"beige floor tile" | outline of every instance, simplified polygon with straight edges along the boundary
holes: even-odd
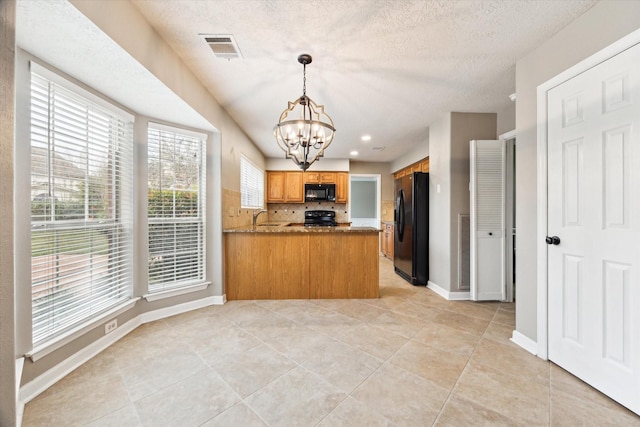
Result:
[[[223,313],[225,317],[241,327],[251,326],[271,318],[277,319],[279,316],[274,312],[255,303],[248,303],[246,304],[238,305],[231,309]]]
[[[565,425],[570,423],[579,424],[587,424],[591,422],[601,425],[619,425],[640,426],[640,417],[576,377],[556,365],[551,364],[550,380],[551,384],[551,422],[555,425]]]
[[[88,424],[87,427],[134,427],[142,425],[138,417],[137,412],[133,404],[130,404],[99,419]]]
[[[394,365],[387,363],[372,375],[350,395],[354,398],[364,404],[374,413],[380,414],[395,424],[403,426],[420,426],[431,425],[436,418],[439,411],[447,397],[449,391],[423,378]]]
[[[271,426],[314,425],[319,422],[334,409],[348,396],[344,393],[300,366],[286,374],[259,391],[245,399],[245,403],[257,414]]]
[[[347,326],[337,329],[335,338],[353,347],[368,353],[381,360],[386,360],[402,347],[408,340],[408,339],[397,334],[389,331],[382,327],[378,327],[364,323],[360,323],[354,326]]]
[[[155,356],[142,358],[137,360],[127,360],[124,366],[120,368],[121,373],[132,401],[136,401],[159,390],[176,383],[206,368],[205,362],[192,350],[183,348],[174,348],[167,352],[161,353]]]
[[[500,323],[495,322],[491,322],[485,331],[483,338],[490,339],[499,343],[518,348],[520,348],[510,340],[513,333],[514,327],[510,326]]]
[[[547,424],[549,419],[549,389],[548,385],[539,384],[526,376],[516,376],[507,374],[501,370],[470,362],[464,370],[453,391],[452,396],[470,400],[504,416],[513,419],[515,423],[538,424]]]
[[[439,323],[432,322],[425,325],[412,339],[432,347],[457,353],[466,356],[470,356],[480,339],[480,336],[468,333],[462,332],[458,330]]]
[[[471,362],[488,366],[501,371],[505,373],[524,378],[541,385],[548,387],[549,383],[549,363],[529,353],[513,344],[502,344],[486,338],[482,338],[476,347],[471,358]]]
[[[320,308],[314,309],[301,314],[297,317],[296,322],[313,330],[322,332],[327,331],[331,333],[343,326],[354,325],[362,323],[361,321],[356,319],[334,311],[330,311]]]
[[[387,311],[369,322],[368,323],[407,338],[411,338],[424,327],[424,321],[411,316],[404,315],[393,311]]]
[[[297,363],[302,363],[315,354],[322,351],[325,347],[332,344],[336,340],[326,335],[312,330],[301,324],[296,328],[284,331],[279,335],[272,338],[265,342],[269,346]]]
[[[343,306],[338,309],[337,312],[349,317],[365,322],[369,322],[374,320],[381,315],[387,312],[387,310],[354,300],[349,304]]]
[[[488,408],[468,400],[459,397],[453,396],[446,403],[433,426],[450,426],[454,427],[463,426],[511,426],[518,425],[512,419],[504,416]]]
[[[496,313],[494,318],[493,319],[494,322],[496,322],[510,326],[514,328],[515,328],[515,313],[514,311],[510,311],[499,309]]]
[[[227,384],[212,370],[207,368],[181,381],[144,398],[134,403],[142,425],[151,426],[179,426],[183,427],[192,426],[198,426],[221,413],[238,402],[239,398]]]
[[[356,426],[379,427],[393,427],[392,423],[381,415],[372,411],[365,405],[350,397],[344,401],[325,418],[318,424],[318,427],[352,427]]]
[[[265,427],[268,425],[262,420],[247,406],[243,403],[239,403],[225,411],[219,415],[203,424],[201,427]]]
[[[345,305],[350,303],[350,300],[344,299],[314,299],[309,301],[310,303],[318,306],[329,311],[336,311],[341,307]]]
[[[230,354],[237,354],[248,350],[263,343],[249,333],[234,325],[232,326],[224,330],[219,331],[213,339],[190,343],[191,348],[206,362],[210,364]]]
[[[108,375],[87,377],[80,381],[69,382],[65,385],[56,387],[48,393],[44,393],[33,400],[25,407],[22,426],[79,426],[97,420],[130,404],[125,385],[122,378],[118,373]]]
[[[263,344],[242,352],[230,353],[220,357],[214,362],[210,362],[210,366],[227,382],[227,384],[243,398],[248,396],[297,366],[296,363]]]
[[[433,347],[429,347],[416,341],[411,340],[400,349],[389,361],[392,364],[403,368],[408,371],[420,376],[448,390],[452,389],[463,370],[468,360],[468,357],[452,352],[441,350]]]
[[[333,341],[318,351],[310,355],[301,365],[346,393],[350,393],[379,367],[384,361],[374,357],[369,354],[338,341]]]
[[[432,321],[458,330],[464,332],[476,335],[482,335],[484,332],[490,321],[488,320],[470,316],[450,311],[444,311],[433,317]]]
[[[488,302],[455,301],[454,301],[451,301],[446,310],[465,315],[475,317],[490,321],[494,318],[499,305]]]

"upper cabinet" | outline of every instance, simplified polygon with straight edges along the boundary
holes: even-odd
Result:
[[[420,172],[429,173],[429,157],[427,157],[406,167],[398,171],[393,174],[395,179],[408,175],[414,172]]]
[[[337,172],[304,172],[304,183],[337,183],[336,178],[337,180]]]
[[[336,172],[336,203],[347,203],[348,201],[349,178],[349,174],[346,172]]]
[[[303,173],[295,171],[267,171],[267,203],[304,203],[304,196]]]
[[[304,203],[304,184],[335,184],[336,188],[336,199],[335,203],[342,203],[346,204],[348,202],[349,172],[312,172],[284,171],[267,171],[267,203]]]

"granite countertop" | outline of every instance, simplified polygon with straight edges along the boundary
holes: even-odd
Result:
[[[308,227],[296,225],[290,225],[286,223],[281,224],[267,225],[259,225],[254,228],[253,226],[247,226],[225,229],[222,231],[226,233],[378,233],[382,230],[372,227],[356,227],[346,226],[324,227]]]

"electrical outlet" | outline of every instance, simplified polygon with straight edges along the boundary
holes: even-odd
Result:
[[[113,331],[117,328],[118,324],[117,323],[117,319],[113,319],[113,320],[105,324],[105,334],[107,334]]]

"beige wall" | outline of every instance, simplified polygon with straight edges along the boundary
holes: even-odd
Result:
[[[429,261],[429,282],[449,292],[460,292],[458,274],[458,214],[469,214],[469,141],[475,139],[496,139],[496,113],[461,113],[455,112],[445,114],[440,120],[430,126],[430,156]]]
[[[599,3],[525,57],[519,60],[516,65],[516,91],[517,95],[516,108],[516,211],[517,239],[516,280],[517,284],[516,315],[516,330],[535,342],[537,335],[537,267],[536,258],[537,184],[537,152],[536,148],[537,136],[536,90],[539,85],[624,36],[640,27],[640,1],[604,1]]]
[[[441,287],[449,289],[450,277],[450,212],[451,205],[450,158],[451,132],[451,113],[446,113],[437,121],[430,125],[430,157],[429,213],[429,281]]]
[[[497,112],[497,135],[499,136],[510,131],[514,131],[516,127],[515,123],[516,105],[514,101],[507,107],[502,109]]]
[[[450,261],[450,282],[449,291],[454,292],[461,291],[458,270],[458,254],[459,250],[458,235],[458,218],[460,214],[469,214],[470,210],[469,205],[470,198],[469,191],[469,165],[470,159],[469,140],[492,140],[497,138],[496,128],[497,118],[496,113],[451,113],[451,141],[450,162],[451,184],[450,241],[451,252]]]
[[[381,177],[381,196],[380,217],[381,221],[393,222],[394,196],[394,183],[393,176],[391,172],[391,164],[388,162],[366,162],[350,161],[350,174],[379,174]]]
[[[17,404],[14,386],[16,382],[16,356],[14,306],[14,281],[13,266],[14,262],[13,247],[14,238],[13,231],[13,172],[14,118],[14,101],[15,97],[14,84],[16,0],[1,0],[0,5],[0,219],[0,284],[0,383],[2,387],[0,394],[0,425],[10,427],[17,425]]]

